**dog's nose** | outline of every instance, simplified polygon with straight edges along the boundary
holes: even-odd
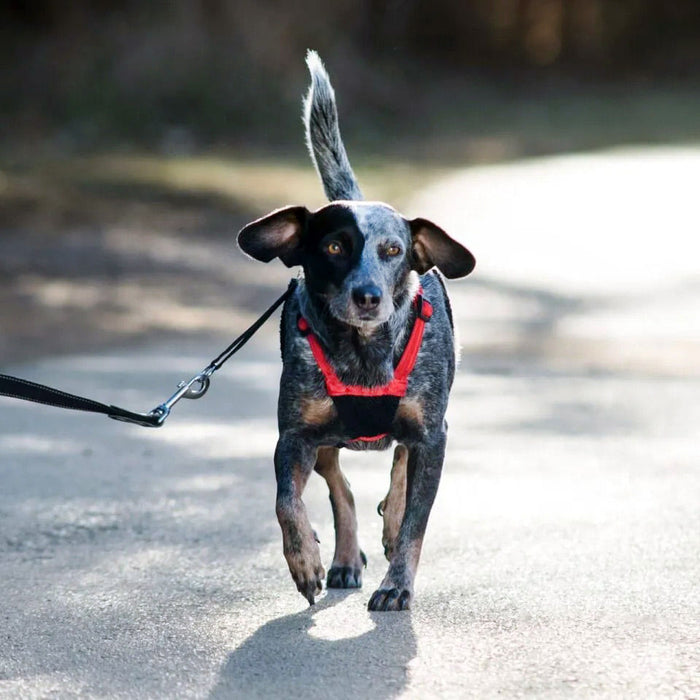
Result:
[[[381,300],[381,290],[375,285],[364,285],[354,288],[352,294],[353,301],[360,309],[369,310],[376,308],[379,304]]]

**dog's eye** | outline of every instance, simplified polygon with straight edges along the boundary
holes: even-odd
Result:
[[[394,245],[389,245],[385,250],[385,254],[390,257],[394,257],[400,254],[402,249],[398,246]]]
[[[333,256],[342,254],[343,248],[341,244],[337,241],[331,241],[325,245],[325,252]]]

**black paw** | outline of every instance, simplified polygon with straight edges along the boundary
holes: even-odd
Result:
[[[322,584],[323,572],[322,570],[312,579],[294,579],[296,584],[297,590],[306,598],[310,605],[315,605],[315,597],[319,595],[322,591]]]
[[[325,572],[319,561],[318,563],[309,565],[302,558],[294,568],[290,567],[290,571],[298,591],[306,598],[310,605],[314,605],[316,596],[321,595],[323,584],[323,580],[325,576]]]
[[[387,589],[378,589],[371,597],[368,604],[368,610],[373,611],[397,611],[409,609],[412,595],[409,590],[396,588],[389,588]]]
[[[360,588],[362,585],[362,572],[361,568],[346,566],[334,566],[329,569],[326,581],[327,588],[338,588],[342,589],[353,588]]]

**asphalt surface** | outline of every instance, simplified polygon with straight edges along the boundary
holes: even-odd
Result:
[[[533,697],[700,698],[700,306],[696,204],[685,194],[700,173],[699,149],[571,157],[464,172],[421,195],[412,213],[431,216],[469,244],[480,263],[473,278],[450,285],[464,349],[449,412],[450,434],[444,475],[426,539],[411,613],[367,613],[365,604],[385,571],[376,505],[386,492],[391,454],[345,454],[344,465],[356,496],[362,546],[369,559],[362,591],[325,593],[312,609],[296,591],[286,570],[274,508],[275,407],[279,369],[274,323],[220,373],[203,401],[181,403],[164,428],[153,430],[0,398],[0,696],[9,698],[128,697],[256,698],[304,696],[394,698]],[[49,359],[2,370],[130,408],[147,410],[171,393],[174,383],[200,369],[219,348],[202,340],[121,352]],[[332,557],[332,516],[321,478],[313,478],[305,498],[327,565]]]

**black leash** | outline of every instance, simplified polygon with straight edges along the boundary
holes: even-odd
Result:
[[[223,366],[225,362],[241,349],[269,318],[275,310],[293,294],[298,284],[298,279],[292,279],[286,291],[245,331],[199,373],[189,380],[180,382],[177,391],[168,399],[146,414],[132,412],[113,405],[108,405],[16,377],[0,374],[0,395],[68,409],[104,414],[113,419],[132,423],[146,427],[160,427],[169,415],[173,406],[182,398],[195,399],[201,398],[208,390],[212,374]]]

